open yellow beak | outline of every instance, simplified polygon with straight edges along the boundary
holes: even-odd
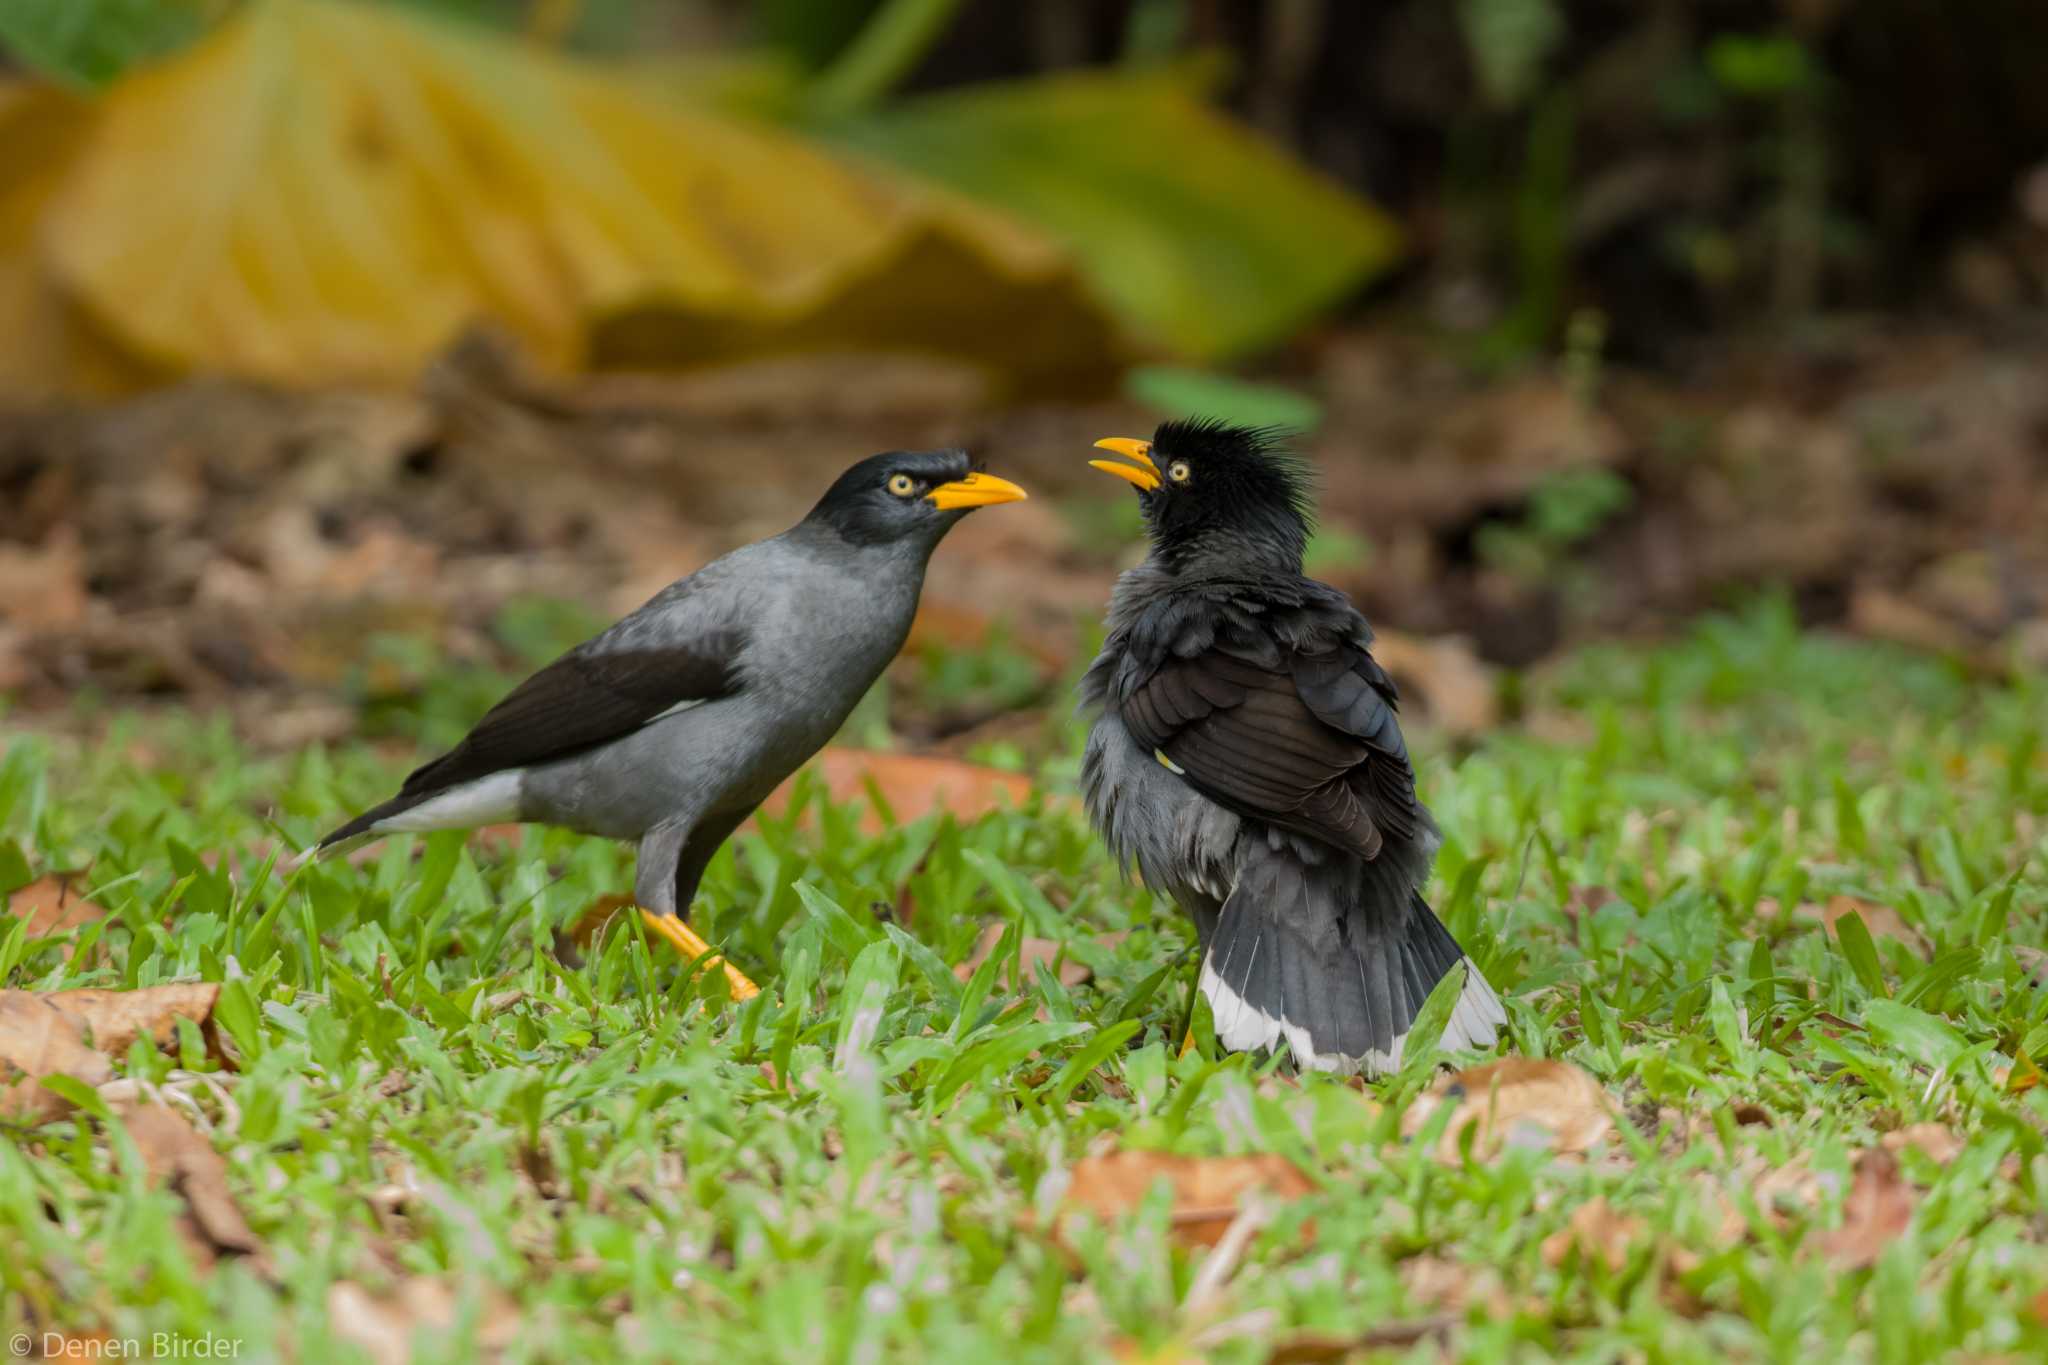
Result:
[[[1129,438],[1105,438],[1094,443],[1095,447],[1111,451],[1138,463],[1134,465],[1099,459],[1089,461],[1090,466],[1125,480],[1143,491],[1150,492],[1160,487],[1162,482],[1157,472],[1157,467],[1150,454],[1151,442]]]
[[[971,473],[964,479],[939,485],[925,496],[940,510],[963,509],[1026,500],[1029,495],[1021,487],[1004,479],[983,473]]]

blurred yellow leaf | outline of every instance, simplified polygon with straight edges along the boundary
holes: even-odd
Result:
[[[880,172],[853,169],[787,134],[734,117],[644,97],[633,80],[507,39],[399,10],[327,0],[256,0],[197,45],[112,87],[75,151],[44,127],[22,160],[60,183],[25,185],[0,203],[38,222],[36,259],[124,347],[169,370],[214,369],[284,383],[405,380],[473,319],[498,318],[549,364],[701,362],[793,347],[874,345],[933,349],[1013,373],[1098,369],[1121,348],[1119,328],[1087,297],[1060,248],[996,214]]]
[[[42,270],[36,252],[44,213],[63,171],[90,131],[92,110],[84,100],[54,89],[0,83],[0,146],[9,150],[0,160],[0,396],[34,402],[69,392],[100,393],[133,386],[142,373],[92,328],[88,319]]]

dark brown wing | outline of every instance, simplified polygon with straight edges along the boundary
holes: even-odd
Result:
[[[1241,814],[1306,833],[1367,858],[1376,857],[1388,835],[1413,836],[1419,821],[1412,770],[1393,713],[1393,688],[1363,649],[1345,645],[1317,654],[1280,651],[1272,668],[1219,650],[1168,660],[1128,694],[1119,711],[1132,736],[1165,756],[1198,790]]]
[[[454,750],[412,772],[401,789],[401,799],[443,790],[492,773],[562,758],[623,736],[676,705],[728,695],[731,689],[730,664],[741,643],[737,630],[699,633],[688,645],[637,649],[599,648],[599,641],[572,651],[527,679],[492,709]]]

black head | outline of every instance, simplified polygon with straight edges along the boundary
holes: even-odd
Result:
[[[1155,555],[1174,567],[1198,558],[1298,571],[1313,524],[1313,488],[1308,466],[1285,447],[1285,433],[1279,429],[1232,425],[1207,418],[1162,422],[1150,441],[1116,438],[1095,443],[1134,462],[1091,461],[1092,466],[1125,479],[1137,488]]]
[[[953,449],[916,452],[887,452],[861,461],[843,473],[811,511],[805,521],[827,525],[852,545],[907,541],[933,544],[972,508],[1025,499],[1027,493],[1015,484],[972,469],[967,452]]]

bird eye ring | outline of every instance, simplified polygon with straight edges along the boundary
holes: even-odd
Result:
[[[909,474],[897,473],[888,480],[887,487],[889,492],[900,498],[909,498],[915,490],[915,482]]]
[[[1191,477],[1191,469],[1186,461],[1174,461],[1169,467],[1167,472],[1170,479],[1177,484],[1187,484]]]

